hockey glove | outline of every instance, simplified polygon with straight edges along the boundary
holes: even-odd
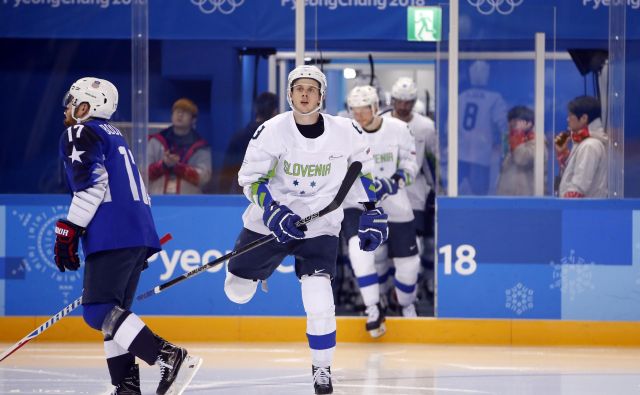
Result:
[[[307,229],[306,225],[304,225],[299,228],[294,224],[302,218],[295,214],[285,205],[280,205],[274,202],[264,209],[263,222],[276,237],[276,240],[280,243],[285,243],[295,239],[303,239],[305,235],[304,233]]]
[[[366,251],[373,251],[385,241],[387,240],[389,232],[387,219],[388,217],[380,207],[363,212],[360,217],[358,234],[360,243],[359,244],[361,250]]]
[[[392,178],[376,178],[374,181],[374,185],[376,196],[377,201],[382,201],[389,196],[398,193],[399,185],[396,179]]]
[[[54,248],[55,260],[56,265],[61,272],[65,272],[65,269],[76,271],[80,266],[80,262],[78,252],[79,238],[84,233],[85,229],[66,220],[61,219],[57,221],[55,228],[56,239]]]

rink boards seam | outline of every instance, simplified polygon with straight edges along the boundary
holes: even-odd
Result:
[[[524,320],[437,319],[431,318],[411,319],[387,318],[387,334],[379,340],[371,340],[365,330],[363,317],[338,317],[338,342],[361,342],[506,345],[539,346],[548,345],[585,346],[640,346],[640,322]],[[142,319],[156,332],[165,337],[176,341],[207,342],[305,342],[306,319],[302,317],[216,317],[146,316]],[[80,317],[66,317],[39,337],[37,341],[67,341],[72,342],[99,341],[103,338],[100,333],[89,328]],[[0,317],[0,342],[13,343],[38,326],[49,317]]]
[[[371,340],[365,330],[363,317],[338,317],[338,342],[421,343],[444,344],[471,344],[541,346],[546,345],[603,346],[640,346],[640,322],[605,322],[583,321],[443,319],[424,318],[418,319],[387,318],[387,334],[379,340]],[[143,320],[156,332],[162,336],[176,341],[211,342],[305,342],[306,319],[302,317],[210,317],[178,316],[143,316]],[[37,341],[67,341],[72,342],[99,341],[103,338],[100,333],[89,328],[80,317],[66,317],[39,337]],[[49,317],[31,316],[0,317],[0,342],[14,343],[45,321]]]

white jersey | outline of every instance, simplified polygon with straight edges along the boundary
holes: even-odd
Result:
[[[367,174],[371,172],[373,160],[362,131],[350,119],[323,114],[324,130],[323,134],[316,138],[306,138],[297,129],[292,110],[278,115],[265,122],[257,129],[249,143],[239,174],[239,183],[251,203],[243,214],[244,227],[257,233],[270,234],[262,219],[264,210],[253,202],[252,186],[268,178],[268,188],[274,200],[288,207],[296,214],[303,218],[324,208],[334,199],[350,164],[355,161],[363,162],[362,174]],[[343,217],[343,210],[338,209],[309,223],[305,238],[310,238],[322,235],[338,235]],[[362,182],[357,179],[352,189],[361,201],[368,201]]]
[[[380,178],[389,178],[395,174],[398,169],[403,169],[408,176],[413,180],[418,170],[418,165],[416,161],[416,155],[414,137],[406,123],[394,118],[384,117],[381,126],[377,131],[370,133],[365,131],[364,135],[371,149],[374,161],[372,176]],[[379,204],[389,216],[389,222],[408,222],[414,220],[413,212],[405,188],[401,188],[397,194],[388,197]],[[358,200],[353,187],[345,201],[345,207],[362,208],[362,200]]]
[[[412,112],[412,118],[408,123],[409,128],[413,134],[415,139],[416,159],[419,169],[414,181],[411,185],[406,186],[406,190],[413,210],[421,211],[425,211],[427,197],[431,190],[435,188],[434,176],[427,160],[429,156],[437,159],[438,145],[438,140],[435,128],[435,124],[431,119],[416,112]],[[384,113],[383,117],[392,117],[392,111]]]
[[[491,166],[493,150],[501,144],[501,134],[508,129],[507,118],[507,106],[500,93],[478,88],[471,88],[459,94],[459,132],[458,136],[459,144],[459,160],[485,166]]]

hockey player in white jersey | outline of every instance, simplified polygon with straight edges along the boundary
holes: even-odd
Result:
[[[418,90],[414,80],[408,77],[400,77],[393,85],[391,91],[392,110],[383,114],[383,116],[396,118],[407,123],[415,138],[416,154],[416,159],[419,169],[414,182],[406,187],[406,191],[409,198],[414,215],[418,247],[426,262],[432,265],[434,261],[433,240],[435,233],[435,209],[434,205],[436,189],[436,173],[438,146],[438,139],[434,122],[429,118],[417,112],[415,108]],[[433,274],[433,267],[428,269]],[[378,270],[385,271],[384,266]]]
[[[417,98],[417,86],[411,78],[401,77],[394,84],[391,91],[392,104],[393,110],[384,114],[384,116],[394,117],[407,123],[415,138],[416,154],[416,159],[419,169],[414,182],[405,187],[416,219],[416,227],[419,237],[433,237],[433,229],[426,229],[425,222],[432,222],[425,219],[425,210],[428,194],[435,193],[436,185],[436,169],[437,163],[438,141],[434,123],[431,119],[412,110]]]
[[[383,118],[377,115],[379,99],[375,89],[370,86],[361,86],[353,89],[348,96],[348,104],[354,118],[363,128],[373,154],[375,164],[373,169],[377,198],[384,210],[389,216],[389,239],[386,246],[395,266],[395,277],[394,282],[397,298],[404,316],[415,317],[416,284],[420,263],[416,242],[413,212],[404,186],[413,184],[418,168],[416,157],[414,138],[406,123],[393,118]],[[350,192],[345,203],[345,219],[343,223],[343,233],[348,241],[349,257],[366,307],[367,317],[366,329],[372,337],[382,336],[386,329],[384,323],[384,313],[380,304],[378,276],[374,262],[374,253],[358,249],[357,228],[357,219],[361,211]]]
[[[331,280],[335,274],[339,231],[344,212],[339,209],[319,218],[300,228],[295,227],[295,222],[325,207],[333,200],[351,162],[360,161],[363,165],[361,176],[354,186],[355,199],[366,207],[359,221],[359,247],[367,251],[374,251],[388,236],[387,214],[375,206],[376,195],[371,174],[373,159],[363,133],[351,120],[320,113],[327,85],[325,75],[315,66],[299,66],[289,74],[287,99],[292,110],[275,116],[258,127],[249,143],[238,177],[245,194],[251,203],[243,214],[244,227],[237,239],[236,246],[242,246],[272,232],[277,240],[229,260],[224,289],[229,299],[237,303],[248,303],[255,294],[259,280],[264,283],[287,255],[294,255],[296,276],[300,279],[303,303],[307,318],[307,338],[311,349],[313,382],[316,395],[333,393],[330,368],[336,344],[336,319]]]

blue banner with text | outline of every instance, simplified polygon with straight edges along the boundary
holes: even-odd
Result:
[[[443,317],[488,318],[529,318],[583,320],[640,320],[640,203],[636,200],[562,200],[556,199],[438,198],[437,292],[437,316]]]
[[[149,1],[149,33],[151,39],[209,39],[246,41],[267,43],[276,40],[293,41],[295,28],[295,0],[193,0],[171,1]],[[544,31],[550,36],[555,32],[558,39],[606,39],[608,32],[608,18],[609,0],[508,0],[504,1],[460,0],[460,39],[471,38],[475,40],[531,38],[531,32]],[[0,7],[0,37],[31,38],[119,38],[126,39],[131,37],[131,6],[137,2],[146,0],[1,0]],[[323,40],[365,40],[406,41],[407,6],[442,6],[444,26],[443,36],[446,41],[448,21],[448,2],[431,0],[306,0],[306,20],[307,36]],[[628,38],[640,38],[640,0],[626,0],[628,12]]]

